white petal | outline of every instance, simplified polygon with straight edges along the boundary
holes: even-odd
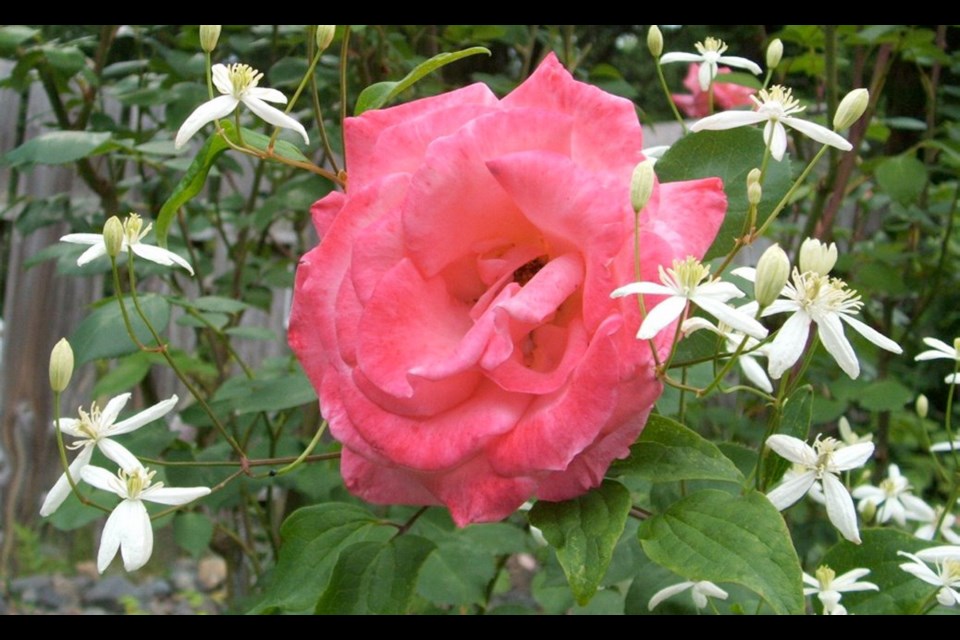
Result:
[[[120,506],[128,501],[123,501],[111,513],[106,522],[102,532],[100,545],[97,560],[97,564],[98,572],[102,574],[109,565],[115,556],[120,546],[121,537],[125,523],[123,521],[124,512],[120,511]]]
[[[705,92],[709,90],[710,85],[712,81],[716,76],[718,72],[717,65],[714,63],[705,62],[700,65],[698,72],[698,79],[701,90]]]
[[[648,609],[652,610],[663,601],[690,588],[694,586],[694,583],[690,581],[686,581],[673,585],[667,587],[659,591],[652,596],[648,604]]]
[[[690,128],[691,132],[696,132],[704,130],[724,130],[756,124],[762,122],[767,121],[767,117],[755,111],[725,111],[702,119],[693,124]]]
[[[957,358],[955,355],[943,352],[939,350],[927,350],[915,356],[915,361],[924,361],[936,359],[945,359],[956,360]]]
[[[909,519],[924,522],[932,521],[936,516],[935,510],[919,497],[909,494],[901,494],[900,499],[905,508],[905,516]]]
[[[106,435],[113,436],[124,434],[134,431],[156,420],[170,412],[176,405],[178,401],[178,396],[174,395],[169,398],[147,408],[133,416],[111,426],[107,431]]]
[[[840,367],[851,379],[855,379],[859,376],[860,368],[856,354],[844,334],[842,324],[837,314],[833,313],[828,313],[818,319],[818,334],[823,345]]]
[[[934,547],[928,548],[917,552],[916,557],[927,562],[943,562],[947,560],[960,560],[960,546],[954,545],[942,545]]]
[[[72,490],[65,472],[58,479],[45,498],[40,510],[40,516],[46,517],[54,513],[68,497]],[[93,451],[93,446],[85,446],[68,467],[71,478],[78,484],[81,480],[81,470],[89,464]]]
[[[816,478],[816,473],[813,471],[807,471],[783,482],[768,493],[767,497],[776,508],[781,511],[787,508],[802,498],[810,489]]]
[[[652,338],[682,315],[687,303],[687,299],[679,296],[675,296],[667,298],[659,303],[656,307],[649,311],[646,317],[643,321],[636,337],[644,340]]]
[[[177,506],[185,504],[211,493],[211,489],[206,487],[172,488],[166,487],[152,486],[143,491],[140,497],[144,500],[162,504]]]
[[[255,87],[247,90],[244,97],[252,97],[261,100],[274,103],[285,104],[287,103],[287,98],[283,93],[276,89],[260,87]]]
[[[845,471],[863,466],[872,455],[875,448],[874,442],[862,442],[852,445],[846,446],[836,451],[832,454],[828,470],[832,472],[838,472]]]
[[[862,501],[863,506],[868,502],[871,502],[875,505],[885,499],[886,495],[883,489],[870,485],[862,485],[853,489],[852,496],[857,499]]]
[[[61,237],[59,241],[77,244],[92,245],[103,244],[103,238],[102,234],[82,233],[78,233],[74,234],[69,234]]]
[[[767,336],[768,332],[759,322],[736,309],[714,299],[695,296],[692,301],[725,324],[736,330],[761,340]]]
[[[816,451],[809,445],[805,442],[795,437],[782,434],[776,434],[766,439],[766,446],[788,461],[810,467],[814,466],[817,462],[818,457]]]
[[[832,587],[836,590],[841,591],[862,590],[864,589],[853,589],[849,588],[857,584],[857,580],[868,575],[871,571],[865,568],[857,568],[849,571],[835,578],[832,583]],[[865,585],[870,585],[866,588],[878,589],[878,587],[869,583],[858,583]]]
[[[712,582],[708,581],[699,581],[694,586],[694,591],[698,592],[710,597],[714,597],[720,599],[725,599],[728,597],[728,593]]]
[[[762,317],[766,317],[782,313],[793,313],[797,311],[801,308],[796,301],[787,299],[776,300],[763,310]]]
[[[147,260],[167,266],[176,264],[186,269],[191,275],[195,275],[190,263],[177,254],[171,251],[152,245],[135,243],[132,248],[135,254]]]
[[[872,343],[881,348],[896,354],[902,354],[902,349],[897,343],[883,335],[856,318],[845,314],[840,314],[840,318],[855,330]]]
[[[706,297],[723,302],[725,302],[731,299],[744,297],[745,293],[738,288],[735,284],[718,280],[714,280],[697,286],[692,294],[691,299]]]
[[[826,501],[827,516],[834,525],[847,540],[859,544],[861,540],[858,530],[856,513],[851,496],[838,477],[828,472],[821,477]]]
[[[785,130],[781,123],[770,120],[769,119],[764,129],[764,141],[770,148],[771,155],[776,161],[781,161],[785,153],[787,146],[787,138]]]
[[[772,379],[779,379],[785,371],[794,365],[803,353],[807,341],[811,319],[806,312],[799,310],[787,319],[769,346],[768,353],[768,370]]]
[[[772,384],[762,366],[753,358],[749,356],[741,356],[739,359],[739,364],[744,374],[755,386],[768,393],[772,393],[773,389]]]
[[[898,554],[907,556],[917,560],[911,563],[904,563],[899,565],[900,569],[905,571],[913,575],[924,582],[929,584],[938,586],[942,585],[941,578],[912,554],[908,554],[904,552],[898,552]]]
[[[950,607],[959,602],[960,602],[960,593],[950,587],[944,586],[937,594],[937,600],[939,604]]]
[[[944,378],[944,382],[947,384],[960,384],[960,372],[955,374],[950,374]]]
[[[841,136],[827,128],[815,123],[796,117],[787,116],[781,119],[782,123],[799,131],[808,137],[816,141],[839,149],[844,151],[848,151],[852,149],[851,143]]]
[[[100,418],[101,436],[114,431],[112,426],[123,409],[131,397],[131,393],[123,393],[111,399],[101,412]]]
[[[119,465],[120,468],[129,472],[142,466],[138,459],[124,446],[109,438],[102,438],[98,443],[99,450],[108,458]]]
[[[63,434],[76,438],[83,438],[85,439],[89,437],[86,433],[82,432],[79,428],[82,423],[77,419],[60,418],[60,429]]]
[[[223,64],[213,64],[211,68],[213,83],[222,94],[232,94],[233,89],[233,85],[229,78],[229,73],[227,67]]]
[[[93,486],[99,489],[113,493],[123,498],[127,498],[127,492],[126,487],[121,485],[117,476],[102,468],[91,465],[87,465],[81,470],[80,474],[84,481]]]
[[[745,58],[737,56],[722,56],[718,59],[718,63],[738,68],[746,69],[755,75],[758,75],[762,73],[761,68],[754,62]]]
[[[675,62],[700,62],[704,59],[701,55],[683,52],[670,52],[661,56],[660,61],[661,64],[667,64]]]
[[[120,534],[120,549],[125,568],[128,572],[137,570],[146,564],[152,554],[153,542],[153,534],[148,513],[141,500],[124,500],[117,506],[112,514],[111,518],[118,514],[118,519],[122,524],[123,528]]]
[[[953,442],[943,442],[935,444],[930,447],[930,452],[945,452],[950,451],[953,449],[960,450],[960,441]]]
[[[610,294],[611,298],[615,298],[638,294],[656,295],[675,296],[678,292],[661,284],[650,282],[635,282],[619,287]]]
[[[180,148],[205,125],[217,119],[226,117],[234,111],[239,103],[237,99],[231,95],[222,95],[200,105],[184,122],[179,129],[175,139],[175,148]]]
[[[293,130],[299,133],[302,137],[305,144],[309,144],[309,137],[304,127],[296,120],[287,114],[271,106],[265,102],[253,96],[247,95],[242,100],[245,105],[258,116],[267,122],[276,126]]]
[[[77,258],[77,266],[83,266],[97,259],[106,255],[106,247],[102,241],[98,244],[93,245],[85,251]]]
[[[957,352],[953,347],[938,339],[931,337],[923,338],[923,341],[927,346],[932,347],[935,351],[927,351],[920,354],[916,357],[916,360],[925,360],[937,358],[942,358],[957,359]]]
[[[706,330],[721,336],[726,336],[716,326],[704,318],[697,316],[684,320],[681,331],[686,336],[687,336],[699,330]]]

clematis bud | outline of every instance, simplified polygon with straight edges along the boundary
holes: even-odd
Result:
[[[748,174],[747,179],[747,183],[748,187],[753,184],[759,184],[762,173],[759,168],[753,168]]]
[[[124,230],[122,222],[115,215],[108,219],[103,228],[103,237],[107,255],[114,258],[118,256],[122,250],[124,235]]]
[[[776,68],[779,64],[783,55],[783,43],[778,37],[769,43],[766,53],[766,62],[767,68],[771,70]]]
[[[869,90],[862,88],[849,92],[843,99],[839,105],[833,121],[834,129],[839,131],[848,128],[860,118],[864,113],[869,103]]]
[[[867,500],[860,503],[859,510],[865,523],[872,522],[877,512],[877,505],[871,500]]]
[[[647,41],[648,47],[653,57],[659,59],[663,51],[663,36],[657,25],[651,25],[647,35]]]
[[[927,398],[924,394],[920,394],[917,398],[915,404],[915,409],[917,414],[919,418],[924,419],[927,417],[929,409],[929,402]]]
[[[761,308],[765,308],[774,302],[780,295],[790,275],[790,266],[789,259],[784,251],[778,244],[774,244],[765,251],[760,258],[756,266],[755,297]]]
[[[51,352],[49,367],[49,376],[51,388],[58,393],[64,391],[68,385],[71,378],[74,366],[74,355],[71,347],[69,343],[66,339],[61,339],[54,347]]]
[[[328,48],[332,42],[336,31],[336,25],[317,25],[316,36],[316,44],[318,48],[318,52],[322,52]]]
[[[802,273],[810,272],[814,272],[824,276],[828,274],[835,264],[837,260],[837,250],[835,242],[827,245],[814,238],[808,238],[801,245],[799,256],[799,268]]]
[[[762,198],[762,186],[758,183],[753,183],[748,186],[747,195],[749,204],[755,206],[759,204]]]
[[[631,203],[635,213],[640,213],[647,204],[653,192],[655,181],[654,165],[655,161],[651,159],[647,159],[637,165],[632,174],[630,191],[631,199]]]
[[[202,50],[207,53],[211,53],[216,47],[221,31],[221,25],[200,25],[199,33],[201,46]]]

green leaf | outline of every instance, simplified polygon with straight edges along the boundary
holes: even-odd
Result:
[[[663,513],[652,517],[641,524],[638,534],[643,550],[651,560],[689,580],[739,584],[758,594],[777,614],[795,614],[803,612],[801,568],[788,531],[780,514],[764,495],[754,491],[738,496],[715,490],[702,490],[679,500]]]
[[[381,108],[387,104],[408,88],[430,73],[446,65],[466,57],[479,54],[492,55],[486,47],[472,47],[458,52],[448,52],[439,54],[420,64],[399,81],[390,81],[377,83],[369,86],[362,91],[357,100],[354,115],[359,115],[368,110]]]
[[[397,537],[387,542],[359,542],[343,550],[333,571],[329,584],[317,603],[315,613],[320,614],[401,614],[406,612],[415,590],[419,573],[427,558],[435,550],[435,544],[428,539],[407,534]]]
[[[631,505],[630,493],[622,484],[606,480],[600,487],[580,497],[563,502],[538,501],[529,512],[530,523],[541,529],[545,538],[555,550],[577,602],[583,606],[593,597],[610,563],[614,549],[623,531]]]
[[[822,563],[834,570],[838,576],[854,568],[868,568],[872,572],[861,579],[877,585],[881,590],[844,593],[842,603],[853,614],[919,614],[924,603],[938,590],[899,568],[899,564],[912,562],[909,558],[897,555],[898,551],[914,553],[933,544],[896,529],[861,529],[862,544],[857,545],[845,540],[831,548],[825,555]]]
[[[656,165],[656,172],[662,182],[714,177],[721,177],[728,200],[727,213],[720,231],[705,259],[710,259],[727,254],[733,246],[733,240],[742,233],[747,210],[746,177],[750,170],[761,165],[765,147],[760,129],[742,127],[726,131],[704,131],[689,135],[677,141]],[[757,220],[757,227],[767,218],[792,184],[790,162],[785,158],[781,163],[771,159],[768,164]]]
[[[185,301],[186,306],[191,306],[198,310],[229,314],[235,313],[250,308],[249,304],[236,299],[216,296],[202,296],[195,299]]]
[[[255,413],[263,411],[277,411],[298,406],[316,401],[317,397],[314,388],[301,369],[297,368],[294,372],[276,378],[256,379],[236,378],[232,384],[222,386],[214,397],[215,401],[233,400],[232,406],[238,414]]]
[[[131,339],[126,329],[118,302],[114,299],[110,299],[87,316],[70,336],[69,340],[74,349],[75,360],[77,365],[101,358],[112,358],[136,352],[140,349]],[[170,319],[170,305],[164,297],[156,294],[146,294],[138,296],[145,315],[155,330],[160,333],[166,328]],[[131,298],[128,296],[123,299],[135,334],[141,343],[152,346],[154,342],[152,335],[143,321],[137,314]]]
[[[813,397],[813,389],[808,385],[799,388],[790,395],[783,404],[779,427],[776,433],[787,435],[806,441],[809,434],[809,429],[812,419]],[[763,475],[765,487],[772,487],[783,475],[792,464],[769,449],[764,449],[762,453],[765,457]]]
[[[7,25],[0,28],[0,55],[9,55],[15,53],[17,46],[29,39],[36,37],[41,31],[21,25]]]
[[[110,146],[111,132],[65,131],[53,131],[35,137],[4,155],[4,161],[12,166],[36,164],[61,164],[73,162],[107,150]]]
[[[277,339],[277,334],[273,331],[264,327],[248,326],[239,326],[226,329],[224,333],[233,337],[244,339],[270,341]]]
[[[858,398],[859,404],[866,410],[877,412],[898,410],[914,399],[914,391],[895,380],[883,380],[870,383]]]
[[[174,519],[173,529],[175,542],[183,549],[196,558],[205,552],[208,547],[213,535],[214,527],[213,521],[206,515],[199,513],[178,513]]]
[[[150,370],[151,364],[151,359],[146,353],[138,352],[125,357],[117,362],[115,366],[98,380],[91,395],[95,397],[108,396],[115,396],[134,387],[140,383]]]
[[[744,478],[735,465],[714,445],[690,429],[668,418],[658,415],[651,415],[637,443],[632,446],[630,456],[625,460],[616,462],[610,471],[611,475],[624,474],[654,482],[669,482],[683,480],[715,480],[742,483]]]
[[[904,206],[916,201],[924,189],[927,182],[927,171],[922,162],[911,155],[902,155],[887,159],[877,166],[875,173],[878,185],[896,201]]]
[[[277,565],[266,588],[263,599],[253,608],[252,614],[273,610],[304,612],[313,608],[326,587],[341,551],[358,542],[373,539],[385,539],[394,533],[394,529],[378,525],[379,520],[363,507],[344,503],[330,502],[300,509],[289,516],[281,527],[282,544]]]
[[[200,192],[204,185],[210,170],[216,160],[229,146],[221,135],[214,133],[205,143],[181,179],[162,206],[157,216],[154,228],[158,244],[162,247],[166,247],[169,228],[177,211]],[[224,128],[232,127],[231,123],[221,121]]]

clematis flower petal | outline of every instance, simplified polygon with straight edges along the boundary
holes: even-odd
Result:
[[[275,126],[294,130],[302,136],[305,144],[309,144],[309,137],[303,125],[290,116],[276,108],[271,106],[259,98],[249,95],[241,100],[248,108],[265,121]]]
[[[124,446],[108,438],[104,438],[99,441],[97,445],[102,452],[111,460],[117,463],[121,469],[127,470],[134,469],[140,465],[138,459]]]
[[[58,479],[45,498],[40,510],[40,516],[46,517],[54,513],[69,496],[72,490],[65,472]],[[92,447],[88,446],[81,449],[77,456],[68,467],[70,475],[76,483],[81,481],[80,471],[89,464],[93,451]]]
[[[221,95],[197,107],[184,122],[179,129],[175,138],[175,148],[180,148],[205,125],[218,119],[227,117],[234,112],[240,101],[232,95]]]
[[[693,587],[694,583],[691,581],[686,581],[672,585],[660,590],[652,596],[648,603],[648,610],[652,610],[665,600],[684,591]]]
[[[810,138],[820,143],[834,147],[844,151],[848,151],[852,149],[851,143],[838,134],[823,126],[800,118],[792,117],[785,117],[780,121],[785,125],[795,129]]]
[[[833,452],[831,460],[830,470],[840,472],[849,470],[863,466],[866,462],[873,454],[875,447],[874,442],[863,442],[847,446]]]
[[[212,489],[205,487],[197,487],[179,488],[163,487],[158,485],[154,485],[144,490],[141,494],[141,499],[161,504],[176,506],[183,505],[210,494]]]
[[[816,474],[812,471],[807,471],[785,481],[767,493],[767,497],[776,508],[781,511],[792,505],[802,498],[810,489],[813,485],[816,479]]]
[[[662,301],[649,312],[640,327],[636,338],[644,340],[651,339],[673,322],[681,316],[688,302],[685,298],[673,296]]]
[[[722,302],[709,298],[698,296],[693,299],[696,304],[725,324],[736,330],[759,340],[766,338],[768,331],[755,319]]]
[[[153,534],[147,509],[140,500],[123,500],[114,510],[109,517],[104,529],[103,537],[107,537],[107,532],[113,520],[113,526],[119,528],[120,550],[126,572],[134,571],[144,566],[151,556],[153,547]],[[115,554],[115,549],[108,559],[105,554],[98,554],[98,569],[101,574]]]
[[[724,130],[753,125],[768,120],[765,115],[755,111],[725,111],[704,118],[691,125],[690,130],[696,132],[707,130]]]
[[[778,379],[782,376],[784,372],[795,364],[802,354],[807,341],[811,319],[806,313],[798,310],[787,319],[769,346],[768,353],[768,368],[771,378]]]
[[[179,255],[173,252],[154,245],[149,245],[142,243],[135,243],[131,248],[135,254],[147,260],[166,266],[178,265],[184,268],[192,275],[194,275],[194,271],[189,263]]]
[[[861,542],[857,524],[856,511],[850,494],[838,477],[829,473],[823,475],[822,481],[826,502],[828,518],[846,539],[857,544]]]
[[[170,412],[176,405],[179,399],[177,395],[172,395],[171,397],[153,405],[131,417],[107,427],[106,434],[111,437],[132,432],[156,420]]]
[[[754,62],[746,58],[735,56],[721,56],[717,61],[718,63],[748,70],[755,75],[759,75],[762,73],[762,69]]]
[[[837,314],[827,314],[817,319],[817,323],[819,336],[825,348],[831,355],[840,367],[850,378],[855,379],[859,376],[860,368],[857,357],[849,341],[844,334],[841,322]]]

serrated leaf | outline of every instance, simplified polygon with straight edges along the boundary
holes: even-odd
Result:
[[[875,169],[875,175],[878,185],[897,202],[903,205],[907,205],[917,200],[927,183],[927,170],[923,163],[911,155],[902,155],[886,159]]]
[[[812,386],[806,385],[798,389],[786,399],[781,410],[779,426],[776,433],[791,436],[806,442],[809,435],[809,428],[812,420],[813,394]],[[763,486],[770,488],[779,480],[792,464],[769,449],[764,449],[762,453],[765,457],[763,474],[764,482]],[[776,415],[772,413],[770,419],[776,419]]]
[[[466,57],[479,54],[492,55],[486,47],[472,47],[458,52],[448,52],[439,54],[418,65],[401,80],[376,83],[365,88],[358,97],[354,112],[355,117],[368,110],[381,108],[428,74],[446,65]]]
[[[746,177],[750,170],[761,165],[765,147],[761,130],[743,127],[726,131],[704,131],[689,135],[677,141],[656,165],[656,172],[661,181],[666,182],[714,177],[721,177],[728,200],[728,209],[721,229],[704,260],[728,254],[733,245],[733,240],[742,233],[747,209]],[[789,159],[779,162],[771,160],[768,165],[756,225],[761,225],[788,190],[792,182]]]
[[[351,504],[331,502],[297,510],[287,518],[281,528],[282,544],[277,565],[266,588],[263,599],[252,609],[253,614],[272,610],[303,612],[312,609],[326,588],[340,552],[355,543],[372,539],[385,539],[396,531],[392,528],[378,526],[378,519],[365,509]]]
[[[100,358],[111,358],[129,354],[139,351],[139,346],[133,342],[126,329],[121,311],[116,299],[110,299],[87,316],[70,336],[69,340],[74,349],[75,363],[79,365]],[[160,334],[164,331],[170,321],[170,304],[163,296],[152,294],[139,295],[140,305],[153,328]],[[132,300],[129,296],[123,299],[135,334],[141,343],[155,347],[153,338],[147,326],[136,313]]]
[[[542,530],[545,538],[554,549],[578,603],[584,605],[593,597],[610,563],[614,549],[624,529],[631,504],[629,491],[621,484],[606,480],[600,487],[580,497],[563,502],[538,501],[529,513],[530,523]]]
[[[856,568],[868,568],[871,572],[863,580],[876,584],[881,590],[844,593],[842,603],[853,614],[910,614],[919,613],[923,605],[937,589],[899,568],[899,564],[912,562],[909,558],[897,555],[898,550],[913,553],[934,544],[898,530],[874,528],[861,530],[862,544],[857,545],[845,540],[831,548],[825,555],[821,564],[826,564],[839,575]]]
[[[112,133],[106,132],[65,131],[54,131],[39,135],[7,153],[4,157],[4,161],[11,166],[17,166],[35,164],[60,164],[69,163],[104,151],[109,147]]]
[[[781,515],[765,496],[754,491],[738,496],[715,490],[702,490],[679,500],[661,514],[652,517],[641,524],[638,534],[643,550],[651,560],[689,580],[739,584],[758,594],[778,614],[795,614],[803,612],[801,568],[788,531]]]
[[[653,482],[668,482],[684,480],[715,480],[742,483],[744,478],[735,465],[714,445],[690,429],[668,418],[658,415],[651,415],[637,443],[632,446],[630,455],[626,460],[616,462],[611,469],[610,475],[623,474],[641,478]]]
[[[178,513],[174,519],[173,529],[175,542],[183,549],[196,558],[203,554],[212,539],[214,528],[212,520],[206,515],[199,513]]]
[[[403,535],[386,542],[359,542],[343,550],[333,571],[329,584],[317,603],[315,613],[320,614],[401,614],[406,612],[415,589],[420,571],[428,557],[435,549],[435,544],[426,538],[410,535]]]

